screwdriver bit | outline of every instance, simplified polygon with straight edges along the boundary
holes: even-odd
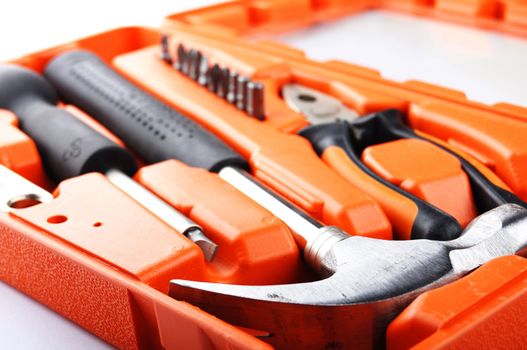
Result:
[[[238,76],[237,81],[237,86],[236,91],[237,89],[236,98],[236,107],[241,110],[245,111],[246,107],[247,99],[247,88],[248,78],[243,76]]]
[[[199,77],[200,66],[201,62],[202,56],[201,52],[199,51],[194,50],[193,56],[189,59],[191,59],[189,70],[189,76],[192,80],[197,81]]]
[[[190,71],[190,69],[191,61],[194,55],[195,50],[191,49],[184,55],[184,59],[182,63],[182,67],[181,71],[183,74],[188,76]]]
[[[231,71],[229,75],[228,84],[227,101],[231,103],[231,104],[235,104],[236,103],[237,89],[237,82],[238,74],[235,72]]]
[[[249,78],[242,76],[226,67],[220,67],[217,63],[209,67],[209,58],[203,54],[200,50],[190,49],[187,52],[181,43],[177,48],[177,60],[174,64],[175,68],[180,70],[183,74],[205,87],[211,92],[215,93],[218,97],[226,99],[229,103],[233,104],[239,109],[260,120],[265,120],[264,101],[264,85],[260,83],[251,81]],[[166,52],[168,52],[168,37],[163,36],[163,48],[167,47]]]
[[[168,35],[166,34],[162,34],[161,45],[162,48],[161,57],[163,61],[169,64],[172,64],[173,62],[171,55],[169,51]]]
[[[264,84],[257,82],[249,81],[247,84],[247,93],[246,110],[249,115],[255,117],[259,120],[265,120],[264,107]]]
[[[183,72],[183,67],[185,63],[187,55],[187,53],[185,49],[182,44],[179,44],[177,48],[177,59],[175,63],[175,68],[180,71]]]
[[[221,76],[221,69],[218,64],[214,64],[210,70],[210,78],[208,82],[208,87],[209,91],[216,93],[218,88],[218,84]]]
[[[229,81],[230,71],[228,68],[223,68],[222,67],[218,86],[217,93],[218,97],[225,98],[227,97]]]
[[[202,56],[202,57],[199,68],[199,72],[198,83],[202,86],[207,86],[208,79],[207,78],[207,72],[209,69],[208,57],[206,56]]]

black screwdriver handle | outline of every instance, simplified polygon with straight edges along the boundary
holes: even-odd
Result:
[[[112,167],[130,175],[136,172],[136,165],[132,156],[124,149],[111,141],[66,111],[55,107],[58,100],[53,87],[40,75],[30,70],[18,66],[5,64],[0,66],[0,107],[14,112],[19,120],[20,128],[34,140],[41,155],[46,172],[59,181],[68,178],[90,172],[104,172]]]
[[[132,84],[91,52],[76,50],[59,55],[50,62],[45,70],[45,75],[58,91],[62,99],[79,107],[110,129],[147,162],[153,163],[175,158],[191,166],[203,168],[216,172],[227,166],[248,169],[248,164],[243,158],[214,135],[183,115]]]

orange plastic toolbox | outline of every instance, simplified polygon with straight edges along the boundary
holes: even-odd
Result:
[[[527,108],[505,103],[489,105],[466,99],[462,92],[418,81],[400,83],[385,79],[377,72],[348,62],[311,60],[298,49],[260,38],[379,8],[500,32],[527,39],[527,2],[522,0],[240,0],[167,16],[160,29],[133,27],[117,29],[78,40],[8,62],[42,74],[58,56],[75,49],[89,50],[129,81],[214,134],[244,158],[253,177],[313,219],[374,243],[382,240],[405,241],[417,238],[448,239],[480,229],[474,218],[487,212],[475,180],[466,174],[468,166],[509,202],[527,201]],[[302,256],[306,243],[298,245],[297,227],[288,227],[273,210],[268,210],[227,182],[218,170],[208,171],[179,160],[148,161],[125,140],[79,104],[63,99],[57,106],[120,145],[134,150],[133,158],[140,166],[133,179],[195,222],[220,248],[209,262],[198,244],[183,236],[113,185],[103,174],[89,171],[60,181],[51,174],[36,141],[25,132],[27,125],[12,109],[28,112],[18,107],[0,109],[0,164],[53,195],[13,197],[5,185],[14,186],[7,174],[1,182],[0,243],[0,279],[52,309],[119,349],[172,349],[369,349],[374,348],[403,349],[514,349],[527,348],[527,260],[498,247],[509,247],[510,241],[492,241],[484,248],[496,254],[496,259],[482,259],[477,268],[451,280],[427,281],[434,286],[402,300],[398,313],[383,313],[378,310],[387,307],[382,298],[346,306],[333,301],[321,306],[304,305],[267,292],[266,298],[280,299],[280,308],[257,300],[246,304],[237,299],[195,295],[184,301],[169,288],[173,279],[257,286],[302,284],[296,295],[318,292],[308,286],[321,279],[308,267]],[[360,146],[356,163],[336,143],[311,137],[316,131],[302,112],[293,110],[285,101],[283,86],[290,84],[308,87],[338,100],[364,120],[378,113],[402,116],[413,136]],[[264,86],[262,100],[262,115],[244,111],[197,82],[176,68],[178,48],[193,49],[214,63]],[[415,233],[418,220],[425,231],[429,225],[416,202],[430,203],[450,222],[441,222],[432,235]],[[522,210],[498,224],[492,221],[483,225],[483,232],[521,231]],[[409,259],[403,256],[390,261],[377,275],[390,274]],[[145,123],[161,142],[170,128]],[[412,277],[410,271],[388,281],[396,289]],[[61,156],[64,162],[75,157],[79,143],[72,143]],[[438,272],[438,280],[447,274],[434,271],[434,262],[419,272],[419,278]],[[454,271],[460,263],[447,253],[432,255],[452,262],[448,269]],[[366,273],[376,262],[361,265]],[[110,100],[115,87],[107,87]],[[366,249],[356,257],[369,256]],[[368,288],[377,291],[373,281]]]

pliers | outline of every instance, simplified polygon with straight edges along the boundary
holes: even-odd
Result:
[[[503,184],[495,183],[488,178],[469,161],[443,144],[419,134],[404,124],[402,111],[392,109],[360,117],[352,110],[344,105],[340,100],[316,90],[297,84],[287,84],[282,89],[282,95],[286,103],[294,110],[303,114],[312,125],[301,130],[299,134],[309,140],[317,153],[334,169],[348,179],[352,178],[354,185],[368,193],[383,207],[394,228],[397,239],[415,239],[422,238],[438,240],[449,240],[458,237],[462,231],[461,225],[453,216],[384,179],[369,168],[361,159],[361,154],[367,147],[401,139],[415,139],[427,142],[458,159],[469,180],[477,212],[483,213],[506,203],[515,203],[527,209],[527,204],[506,188]],[[342,163],[342,158],[327,156],[333,152],[344,152],[349,161]]]

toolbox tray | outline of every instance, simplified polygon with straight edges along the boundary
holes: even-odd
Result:
[[[41,72],[53,56],[73,48],[90,49],[138,85],[208,128],[247,158],[258,170],[254,175],[266,184],[282,189],[284,195],[322,221],[343,221],[339,214],[325,213],[325,198],[315,189],[308,193],[294,190],[303,184],[287,178],[287,173],[266,161],[271,158],[301,168],[309,159],[294,160],[295,151],[303,155],[310,146],[295,133],[307,125],[304,118],[288,109],[278,94],[278,86],[288,81],[304,83],[336,96],[362,114],[394,108],[407,112],[409,126],[442,140],[484,164],[521,198],[527,200],[527,123],[527,108],[504,103],[488,105],[467,100],[462,92],[417,81],[399,83],[382,78],[378,72],[345,62],[313,62],[301,52],[278,43],[254,40],[261,34],[277,33],[376,8],[399,11],[527,37],[527,2],[516,0],[387,0],[383,1],[305,0],[256,0],[231,2],[168,16],[160,29],[132,27],[108,31],[11,61]],[[0,162],[45,189],[54,190],[55,199],[48,203],[0,215],[0,279],[11,285],[118,348],[211,349],[271,349],[263,332],[234,326],[198,308],[167,296],[169,279],[178,278],[244,284],[281,284],[315,279],[305,268],[288,229],[276,218],[221,181],[217,175],[172,161],[144,166],[134,178],[199,223],[222,246],[216,262],[206,264],[198,248],[128,200],[99,174],[89,174],[55,183],[46,176],[34,143],[18,129],[16,115],[0,110]],[[388,349],[497,348],[521,348],[527,344],[527,260],[517,256],[495,259],[460,280],[421,295],[390,324],[385,342]],[[268,118],[263,122],[235,113],[221,101],[159,64],[161,33],[168,33],[185,45],[203,50],[209,57],[265,83]],[[67,109],[119,142],[110,132],[75,107],[64,105]],[[290,134],[287,139],[294,147],[290,155],[280,151],[281,144],[272,145],[274,135]],[[390,229],[381,226],[363,230],[365,236],[391,239]],[[449,126],[462,121],[464,133],[455,133]],[[102,206],[93,205],[92,193],[97,193]],[[271,141],[251,141],[269,134]],[[373,344],[365,342],[356,348],[370,348]],[[313,170],[306,168],[305,175],[311,179]],[[287,183],[276,182],[284,176]]]

